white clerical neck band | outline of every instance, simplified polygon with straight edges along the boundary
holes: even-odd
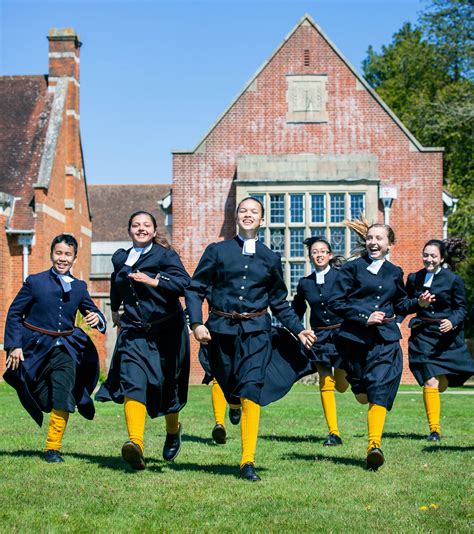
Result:
[[[151,242],[147,247],[143,247],[143,248],[133,246],[130,251],[126,260],[125,265],[132,267],[138,260],[142,254],[147,253],[152,248],[153,242]]]
[[[60,282],[64,292],[68,292],[71,291],[71,282],[73,282],[74,278],[69,275],[69,272],[65,274],[62,274],[58,273],[53,267],[52,271],[58,278]]]
[[[433,281],[434,276],[438,274],[441,270],[441,267],[438,267],[435,272],[428,272],[426,273],[423,285],[425,287],[431,287],[431,285]]]
[[[371,260],[371,264],[367,267],[367,270],[373,274],[377,275],[380,269],[385,261],[385,258],[381,259],[376,259],[372,258],[369,254],[369,259]]]
[[[319,284],[324,284],[325,282],[325,276],[329,271],[331,268],[331,266],[329,264],[324,270],[320,271],[315,270],[316,274],[316,283]]]
[[[245,238],[238,234],[238,238],[243,242],[243,245],[242,254],[247,255],[254,255],[256,251],[256,242],[258,239],[258,237],[252,238]]]

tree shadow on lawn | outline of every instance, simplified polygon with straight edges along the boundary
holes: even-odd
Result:
[[[258,439],[263,439],[271,441],[285,442],[296,443],[306,442],[313,443],[319,443],[324,440],[328,436],[319,436],[309,435],[301,436],[293,435],[295,436],[283,435],[261,435]]]
[[[335,464],[350,465],[361,468],[366,469],[366,460],[362,459],[346,457],[332,456],[320,454],[311,454],[289,453],[291,454],[282,455],[280,459],[287,460],[295,460],[306,461],[314,463],[316,461],[322,461],[326,460],[331,462]]]
[[[423,448],[422,452],[430,453],[447,452],[461,452],[474,451],[474,446],[456,446],[444,445],[440,444],[438,445],[428,445]]]

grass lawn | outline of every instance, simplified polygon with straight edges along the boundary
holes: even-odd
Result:
[[[190,399],[183,413],[184,436],[182,450],[175,463],[167,464],[160,458],[164,435],[164,420],[147,420],[145,451],[147,471],[131,472],[120,459],[120,448],[126,437],[122,406],[98,403],[96,419],[91,423],[76,415],[72,416],[63,443],[65,464],[53,465],[43,462],[41,453],[48,425],[40,430],[22,409],[13,390],[3,383],[0,387],[0,477],[3,501],[0,511],[0,532],[254,532],[472,532],[474,528],[474,395],[445,393],[442,397],[442,442],[438,446],[426,442],[427,429],[420,387],[403,387],[387,420],[382,445],[387,462],[377,473],[365,472],[366,430],[366,407],[358,405],[350,392],[337,395],[340,428],[345,444],[341,447],[328,448],[321,445],[326,432],[318,391],[314,386],[297,386],[282,400],[262,410],[256,465],[263,481],[253,485],[237,478],[240,447],[239,428],[227,425],[229,439],[225,446],[214,445],[209,437],[213,425],[209,387],[197,386],[190,387]],[[473,389],[455,390],[466,393]]]

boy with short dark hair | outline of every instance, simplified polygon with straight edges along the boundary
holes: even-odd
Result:
[[[92,301],[85,282],[72,276],[70,271],[77,258],[78,243],[72,235],[62,234],[53,239],[51,246],[51,258],[52,266],[49,270],[29,276],[10,306],[6,322],[4,348],[7,352],[5,381],[15,388],[24,407],[41,427],[43,420],[43,412],[51,412],[45,451],[45,460],[50,463],[62,462],[61,449],[62,439],[70,413],[74,412],[77,404],[79,413],[88,419],[93,419],[95,411],[90,395],[94,389],[99,376],[99,364],[97,352],[91,340],[83,330],[75,326],[77,311],[82,314],[87,325],[104,333],[106,328],[105,317]]]

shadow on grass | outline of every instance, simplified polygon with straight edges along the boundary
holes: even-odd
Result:
[[[365,471],[366,465],[365,459],[361,459],[346,457],[333,456],[329,456],[321,454],[310,454],[290,453],[292,454],[283,455],[280,459],[287,460],[295,460],[312,462],[319,461],[323,461],[327,460],[335,464],[348,465],[363,468]]]
[[[118,455],[114,456],[94,455],[82,453],[68,452],[62,454],[66,463],[69,458],[75,458],[86,461],[91,464],[94,464],[101,468],[110,469],[125,472],[135,472],[127,466],[123,460]],[[43,459],[45,454],[41,451],[35,450],[19,450],[15,451],[0,451],[0,457],[5,456],[16,458],[38,458]],[[156,462],[159,460],[150,460]]]
[[[319,443],[326,439],[326,436],[317,436],[311,435],[299,436],[277,435],[262,435],[257,439],[262,439],[272,441],[284,442],[295,443],[307,442],[312,443]]]
[[[474,451],[474,446],[456,446],[444,445],[441,444],[437,445],[431,445],[425,446],[422,450],[422,452],[430,453],[447,452],[461,452]]]
[[[238,465],[214,464],[208,464],[204,465],[193,463],[182,463],[178,461],[177,463],[172,462],[164,464],[169,469],[178,472],[183,471],[205,473],[215,475],[226,476],[240,479],[240,474]],[[152,471],[163,468],[160,466],[152,466],[148,469]],[[265,472],[266,468],[258,468],[258,473]]]
[[[383,432],[383,439],[387,438],[396,439],[408,439],[412,440],[421,441],[426,440],[427,434],[406,433],[400,432]],[[368,437],[366,433],[359,433],[352,436],[357,438],[361,438]]]

